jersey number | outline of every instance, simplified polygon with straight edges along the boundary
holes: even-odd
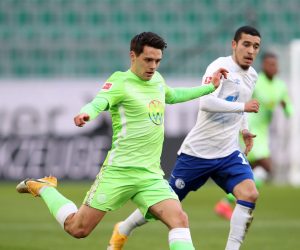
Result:
[[[239,156],[242,160],[242,164],[248,165],[248,162],[244,155],[245,154],[239,153],[238,158]]]

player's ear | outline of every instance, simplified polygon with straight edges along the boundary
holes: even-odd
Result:
[[[131,60],[135,59],[136,57],[136,55],[134,51],[130,51],[129,55],[130,55]]]
[[[234,40],[232,40],[232,49],[235,49],[237,45],[237,42]]]

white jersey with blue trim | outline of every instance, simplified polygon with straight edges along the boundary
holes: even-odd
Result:
[[[184,153],[193,156],[206,159],[214,159],[228,156],[236,150],[240,150],[239,141],[239,131],[243,129],[248,129],[246,113],[244,113],[244,104],[250,100],[254,89],[257,78],[257,72],[251,67],[246,70],[242,69],[233,59],[231,55],[227,57],[221,57],[212,62],[208,67],[203,77],[202,84],[210,83],[212,74],[221,67],[229,71],[227,78],[222,80],[220,85],[216,91],[206,96],[201,97],[199,103],[199,110],[196,124],[189,133],[185,139],[178,153]]]

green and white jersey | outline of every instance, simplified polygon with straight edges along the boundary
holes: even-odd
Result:
[[[91,119],[95,118],[102,110],[99,110],[100,102],[104,97],[108,102],[108,109],[111,114],[113,131],[112,146],[105,160],[104,165],[123,167],[137,167],[146,168],[149,172],[164,174],[160,167],[160,160],[164,137],[164,112],[166,103],[176,103],[190,100],[209,93],[215,90],[213,85],[194,87],[196,88],[171,88],[167,86],[162,76],[157,71],[153,76],[151,80],[147,81],[142,80],[129,70],[125,72],[116,72],[110,76],[100,91],[91,103],[82,108],[81,113],[86,113],[90,115]]]
[[[166,86],[164,80],[157,71],[150,81],[143,81],[129,70],[126,72],[116,72],[108,79],[103,88],[98,95],[107,99],[109,103],[109,110],[111,114],[113,130],[112,147],[107,156],[103,165],[141,167],[145,167],[154,172],[160,172],[160,159],[164,135],[164,120],[165,100]]]
[[[249,127],[251,132],[256,135],[253,147],[248,156],[248,160],[251,162],[261,159],[270,157],[271,154],[269,146],[270,143],[269,138],[270,133],[269,128],[272,118],[273,114],[275,110],[281,103],[281,102],[285,102],[284,113],[285,111],[286,116],[290,116],[293,112],[293,108],[288,94],[288,90],[286,84],[275,76],[271,81],[263,72],[259,73],[257,83],[254,91],[253,98],[258,100],[260,104],[259,111],[258,113],[248,113]]]

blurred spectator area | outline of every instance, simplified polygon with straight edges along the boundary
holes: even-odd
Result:
[[[288,45],[291,40],[300,37],[300,0],[249,0],[245,1],[235,0],[50,0],[0,0],[0,77],[93,77],[110,73],[117,70],[126,70],[129,65],[128,56],[130,39],[136,34],[143,31],[154,31],[166,39],[168,46],[160,71],[169,76],[186,76],[190,77],[202,75],[208,63],[217,57],[229,54],[231,50],[230,46],[234,31],[240,26],[247,24],[253,25],[260,30],[263,40],[263,51],[274,45]]]

